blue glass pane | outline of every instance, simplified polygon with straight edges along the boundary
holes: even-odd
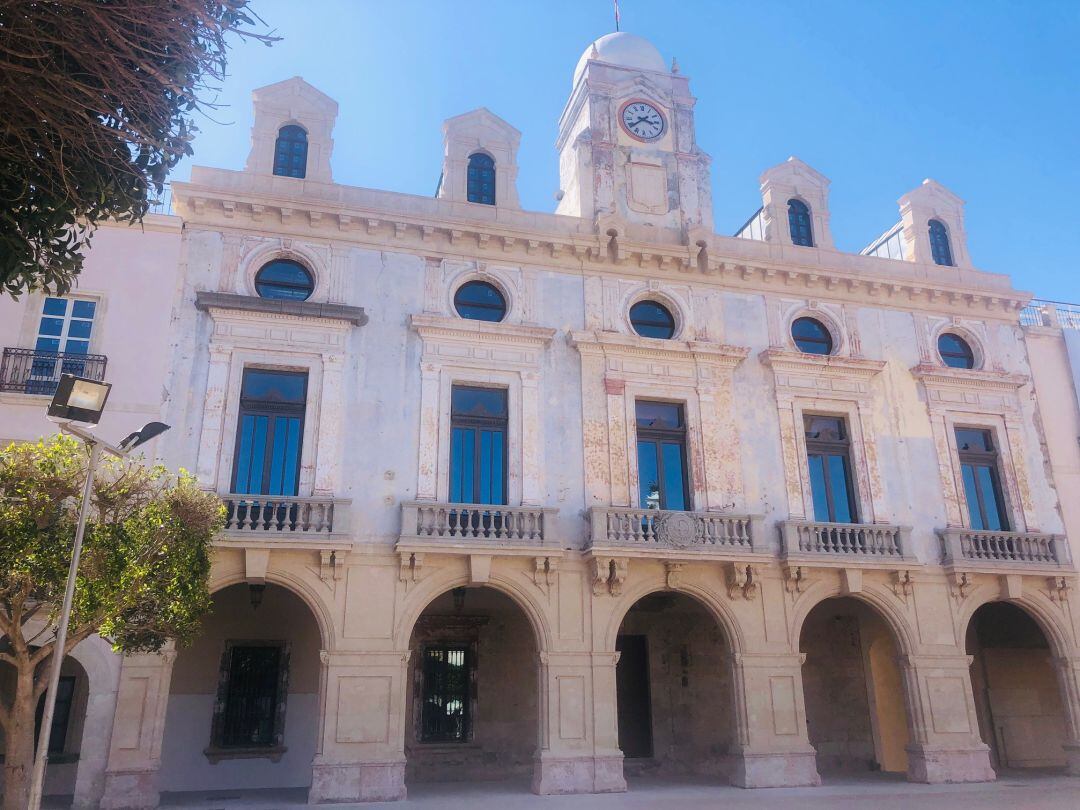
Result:
[[[683,427],[683,411],[682,406],[676,403],[669,403],[644,400],[636,400],[635,405],[635,419],[638,427],[648,427],[677,429]]]
[[[671,339],[675,332],[675,319],[669,310],[658,302],[648,300],[638,302],[631,307],[629,315],[631,323],[636,333],[642,336],[664,339]]]
[[[684,454],[684,449],[680,443],[666,442],[662,444],[664,475],[663,483],[665,508],[673,510],[686,510],[689,506],[684,484],[683,470]]]
[[[929,220],[928,228],[933,260],[937,265],[952,266],[953,262],[951,254],[951,248],[947,231],[943,223],[937,220]]]
[[[830,480],[833,502],[833,522],[846,523],[853,523],[853,513],[848,494],[849,489],[848,482],[849,475],[847,461],[844,456],[830,455],[828,461]]]
[[[314,287],[314,279],[310,272],[299,263],[289,260],[281,259],[270,262],[259,270],[255,278],[256,290],[260,297],[272,299],[297,300],[305,300],[312,294]]]
[[[470,503],[474,501],[474,474],[475,430],[467,428],[455,428],[453,432],[451,466],[451,483],[452,487],[451,500],[455,502]]]
[[[285,472],[282,491],[283,495],[295,496],[298,492],[298,482],[297,477],[301,444],[300,419],[292,416],[288,421],[287,448],[285,458]]]
[[[286,452],[287,448],[288,417],[274,417],[273,429],[275,441],[270,449],[271,457],[269,489],[265,494],[278,495],[284,494],[282,490],[282,485],[284,477]]]
[[[273,403],[305,404],[307,373],[279,372],[256,369],[248,369],[244,371],[241,398]]]
[[[89,345],[88,341],[80,340],[66,340],[64,348],[65,352],[76,354],[88,354]]]
[[[55,338],[38,337],[36,343],[35,348],[40,351],[59,352],[59,339]]]
[[[495,167],[494,160],[488,155],[481,153],[477,153],[470,156],[467,172],[467,200],[471,202],[493,205],[495,204]]]
[[[460,287],[456,293],[454,299],[455,309],[462,318],[492,322],[500,322],[506,315],[506,304],[504,296],[494,285],[481,281],[470,281]]]
[[[492,477],[492,448],[491,431],[479,431],[480,447],[479,472],[479,495],[476,502],[485,503],[491,503]]]
[[[491,435],[492,447],[492,469],[491,473],[492,487],[488,503],[497,504],[504,504],[506,487],[505,480],[505,467],[504,463],[505,453],[504,447],[505,435],[503,431],[492,431]]]
[[[807,317],[803,317],[795,320],[792,325],[791,332],[793,339],[800,351],[807,353],[825,355],[831,354],[833,347],[831,334],[825,326],[818,320]]]
[[[43,315],[55,315],[62,316],[66,313],[68,301],[66,299],[49,297],[45,299],[43,307]]]
[[[69,325],[68,333],[69,337],[78,338],[89,338],[91,333],[93,322],[86,320],[72,320]]]
[[[979,509],[977,492],[974,469],[972,465],[966,464],[962,464],[962,476],[964,484],[965,496],[968,509],[971,528],[978,530],[986,528]]]
[[[811,222],[809,209],[801,200],[791,199],[788,204],[789,228],[792,241],[795,245],[806,246],[813,246]]]
[[[649,441],[638,441],[638,463],[640,508],[657,509],[661,508],[659,472],[659,463],[656,443]]]
[[[72,315],[75,318],[93,319],[96,308],[96,302],[83,300],[73,300]]]
[[[281,128],[275,144],[274,165],[273,171],[275,175],[299,178],[304,178],[306,174],[307,142],[306,132],[300,126],[290,125]]]
[[[830,522],[830,517],[825,477],[825,471],[824,458],[819,455],[809,455],[808,460],[809,472],[814,510],[814,520]]]
[[[477,388],[462,386],[455,386],[452,390],[452,415],[456,417],[461,416],[468,416],[494,418],[506,418],[508,412],[507,403],[507,391],[503,389]]]
[[[269,416],[255,416],[250,467],[250,472],[246,492],[251,493],[261,493],[263,473],[267,454],[267,437],[269,425]]]
[[[463,463],[463,445],[467,431],[460,428],[456,428],[452,430],[451,443],[450,472],[450,491],[449,498],[451,502],[465,502],[463,495],[462,469]]]
[[[236,480],[234,486],[234,491],[239,494],[246,494],[250,492],[249,483],[254,427],[256,417],[245,416],[241,418],[240,431],[240,438],[236,462]]]
[[[970,428],[956,428],[955,433],[958,448],[961,450],[983,451],[985,452],[993,450],[993,444],[990,431]]]
[[[977,482],[981,493],[986,512],[985,518],[986,528],[992,530],[1001,530],[1005,528],[1003,524],[1003,512],[997,496],[993,473],[990,467],[978,465],[975,469]]]
[[[48,335],[55,335],[57,336],[62,334],[64,320],[61,318],[55,318],[43,317],[40,323],[39,334]]]

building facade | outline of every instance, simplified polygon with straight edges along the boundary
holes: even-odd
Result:
[[[215,547],[213,613],[192,647],[120,659],[98,639],[102,673],[83,671],[68,738],[93,726],[101,756],[78,758],[77,779],[49,766],[54,792],[72,792],[79,807],[146,808],[183,791],[272,788],[314,803],[404,798],[410,782],[529,778],[535,793],[624,791],[633,775],[707,775],[747,787],[817,784],[836,772],[897,771],[918,782],[991,780],[1000,768],[1060,766],[1080,775],[1080,626],[1071,540],[1080,532],[1080,422],[1066,307],[1035,305],[1006,278],[971,266],[960,198],[931,180],[900,198],[899,222],[859,255],[836,251],[830,232],[827,178],[794,157],[761,175],[762,208],[732,237],[714,232],[708,155],[698,145],[689,80],[642,38],[615,33],[590,44],[576,67],[557,142],[562,191],[555,214],[521,210],[516,190],[518,131],[484,108],[445,122],[443,174],[434,199],[336,184],[331,174],[336,103],[298,77],[256,91],[250,156],[243,172],[199,167],[173,189],[173,214],[154,228],[96,242],[84,284],[100,284],[109,333],[127,341],[106,362],[119,397],[109,404],[118,435],[145,412],[174,426],[151,450],[168,464],[189,468],[227,503],[228,525]],[[5,358],[0,434],[20,440],[41,434],[51,351],[87,354],[74,311],[79,293],[4,304],[22,326],[4,339],[36,372]],[[152,259],[136,301],[125,303],[135,271],[116,251]],[[120,307],[147,319],[138,344],[125,333]]]

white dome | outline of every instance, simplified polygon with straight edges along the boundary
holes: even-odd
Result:
[[[573,84],[576,85],[590,59],[624,67],[653,71],[667,72],[668,68],[658,49],[651,43],[642,37],[624,32],[616,32],[602,36],[587,47],[578,62],[574,72]],[[593,54],[594,46],[598,55]]]

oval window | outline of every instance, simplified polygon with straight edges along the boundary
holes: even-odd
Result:
[[[314,277],[303,265],[295,261],[284,259],[279,259],[270,262],[262,267],[255,276],[255,284],[258,295],[263,298],[293,300],[302,301],[308,299],[314,290]]]
[[[675,320],[671,312],[663,305],[655,301],[645,300],[634,304],[630,310],[630,322],[635,332],[640,336],[663,339],[671,339],[675,333]]]
[[[968,342],[956,334],[947,332],[941,334],[938,339],[938,350],[944,364],[949,367],[963,369],[973,369],[975,364],[974,352]]]
[[[795,320],[792,324],[791,331],[792,337],[799,350],[805,353],[821,355],[831,355],[833,348],[833,340],[830,332],[820,321],[809,317],[802,317]]]
[[[461,286],[457,291],[454,297],[454,305],[457,312],[462,318],[481,321],[498,322],[506,316],[506,301],[500,290],[490,283],[482,281],[469,281]]]

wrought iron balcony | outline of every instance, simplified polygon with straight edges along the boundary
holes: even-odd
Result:
[[[790,520],[780,523],[784,556],[814,556],[844,558],[854,557],[875,560],[901,561],[910,558],[909,541],[911,528],[884,524],[854,524]]]
[[[976,530],[957,528],[948,528],[939,532],[942,540],[943,554],[943,564],[950,565],[969,563],[994,567],[1072,567],[1067,544],[1063,536],[1051,534]]]
[[[325,536],[333,533],[340,534],[346,532],[349,500],[321,497],[288,497],[228,494],[221,496],[226,508],[226,533],[235,536],[240,534],[262,537],[295,535],[312,536]]]
[[[515,507],[500,505],[425,502],[407,502],[402,504],[401,540],[420,542],[473,543],[536,545],[550,544],[553,527],[551,523],[557,510],[538,507]]]
[[[705,512],[694,512],[614,507],[592,507],[590,511],[590,548],[608,548],[612,547],[647,550],[665,550],[707,552],[749,552],[760,546],[764,538],[760,518],[750,516]]]
[[[0,369],[0,391],[52,396],[56,390],[61,374],[71,374],[99,381],[104,379],[107,361],[106,355],[58,352],[8,347],[4,349]]]

